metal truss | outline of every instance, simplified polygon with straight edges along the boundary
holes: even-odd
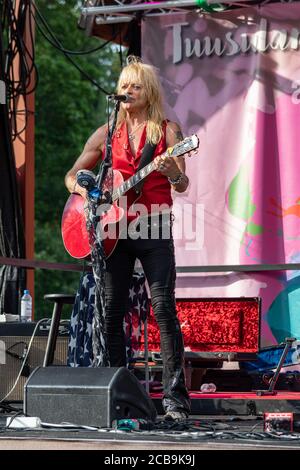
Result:
[[[138,18],[146,16],[163,15],[185,10],[193,8],[197,8],[196,4],[196,0],[173,0],[158,2],[153,2],[146,0],[84,0],[81,15],[78,23],[80,28],[85,29],[87,34],[91,34],[94,26],[119,24],[124,23],[129,23]]]
[[[138,16],[157,16],[190,10],[201,10],[196,0],[178,0],[158,1],[136,0],[132,1],[126,0],[112,0],[108,1],[100,0],[86,0],[82,9],[80,23],[84,24],[91,21],[91,17],[97,25],[104,24],[123,23],[130,22]],[[253,3],[254,0],[219,0],[225,5],[232,5],[236,4],[241,6]],[[214,5],[221,2],[217,0],[206,0],[207,5]]]

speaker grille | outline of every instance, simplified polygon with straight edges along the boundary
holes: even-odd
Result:
[[[0,364],[0,400],[6,395],[13,386],[18,375],[23,360],[12,356],[11,354],[22,356],[25,345],[29,345],[31,336],[21,336],[0,336],[0,339],[4,344],[6,352],[5,357],[5,364]],[[25,368],[24,372],[27,376],[21,376],[15,389],[7,398],[7,400],[18,401],[23,401],[24,385],[30,373],[38,366],[42,366],[47,342],[47,336],[36,336],[33,341],[27,360],[27,364],[29,368]],[[57,337],[56,349],[54,359],[54,365],[66,365],[67,361],[68,341],[68,337]]]

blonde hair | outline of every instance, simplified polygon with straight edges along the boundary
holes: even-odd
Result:
[[[131,83],[140,84],[143,86],[142,91],[147,102],[147,141],[153,144],[157,144],[163,136],[162,125],[165,118],[163,107],[162,92],[160,82],[157,74],[155,70],[151,65],[145,64],[138,57],[132,56],[127,57],[127,64],[123,69],[118,80],[117,91],[118,93],[122,93],[122,85]],[[120,127],[126,117],[125,111],[121,108],[118,116],[117,127]]]

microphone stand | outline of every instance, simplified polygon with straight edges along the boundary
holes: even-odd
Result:
[[[112,138],[116,127],[117,117],[120,107],[120,102],[116,100],[114,111],[112,124],[107,133],[105,152],[105,156],[100,167],[99,173],[96,178],[96,188],[88,193],[89,214],[88,229],[90,242],[93,273],[96,285],[95,296],[95,306],[93,320],[92,335],[93,357],[93,367],[109,366],[109,360],[104,332],[105,320],[105,282],[106,258],[101,236],[101,229],[97,230],[98,221],[99,223],[98,209],[101,204],[112,204],[113,174],[110,175],[109,191],[103,192],[104,184],[108,174],[108,170],[112,167]]]
[[[120,101],[116,101],[113,113],[113,119],[112,124],[110,128],[108,127],[105,150],[105,155],[100,169],[97,178],[97,187],[99,191],[99,197],[103,195],[103,184],[107,175],[109,169],[112,165],[112,140],[113,134],[115,130],[117,120],[117,116],[120,108]],[[103,201],[108,203],[112,200],[108,201]],[[110,197],[111,199],[111,194]]]

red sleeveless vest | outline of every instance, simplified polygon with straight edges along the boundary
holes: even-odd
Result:
[[[144,126],[136,156],[135,158],[132,154],[128,137],[126,122],[125,121],[115,133],[112,142],[113,169],[118,170],[122,173],[124,180],[126,180],[136,173],[138,168],[143,148],[146,141],[146,125]],[[154,171],[145,178],[141,196],[137,202],[146,206],[148,213],[158,211],[153,208],[151,209],[151,205],[163,204],[172,207],[171,187],[167,178],[157,171]],[[166,149],[166,123],[163,124],[163,136],[157,145],[153,156],[153,160],[157,156],[163,153]]]

